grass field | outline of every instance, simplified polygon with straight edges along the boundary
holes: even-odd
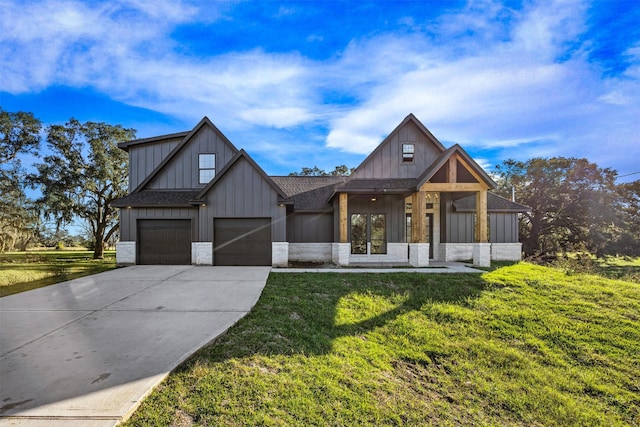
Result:
[[[92,260],[93,252],[74,250],[66,251],[51,250],[45,251],[12,252],[0,254],[0,297],[17,293],[104,271],[115,268],[115,251],[105,251],[104,260]]]
[[[337,425],[341,426],[400,425],[626,426],[640,425],[640,284],[522,263],[493,270],[483,275],[393,274],[272,274],[260,300],[252,312],[211,345],[198,352],[149,396],[126,425],[218,425],[233,426],[256,425]]]

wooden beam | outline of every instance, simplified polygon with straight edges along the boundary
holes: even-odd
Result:
[[[448,163],[448,177],[447,182],[450,183],[456,183],[457,181],[457,156],[453,156],[449,158]]]
[[[486,190],[488,190],[488,186],[484,183],[433,183],[427,182],[420,188],[420,192],[476,192]]]
[[[413,194],[412,199],[412,232],[411,241],[414,243],[426,243],[426,193],[421,191]]]
[[[348,193],[339,193],[339,212],[340,228],[339,233],[340,243],[348,243]]]
[[[487,243],[488,241],[487,201],[487,190],[476,192],[476,241],[480,243]]]

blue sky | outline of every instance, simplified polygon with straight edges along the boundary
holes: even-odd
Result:
[[[622,175],[640,172],[640,4],[637,0],[565,1],[324,1],[320,2],[124,0],[101,2],[65,0],[0,0],[0,105],[7,111],[30,111],[46,123],[63,123],[69,118],[117,123],[137,129],[139,138],[189,130],[206,114],[239,148],[245,148],[270,175],[287,174],[307,165],[330,169],[339,164],[355,166],[409,113],[414,113],[446,147],[458,142],[487,169],[508,158],[523,160],[536,156],[585,157],[601,166],[614,168]],[[620,181],[639,179],[640,175],[631,175]]]

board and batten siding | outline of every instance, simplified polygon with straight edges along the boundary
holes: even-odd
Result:
[[[206,206],[200,206],[200,231],[199,235],[200,241],[213,241],[214,218],[271,218],[271,235],[274,242],[286,242],[286,208],[278,206],[278,194],[255,168],[245,159],[241,157],[225,174],[206,195]]]
[[[150,189],[185,189],[202,188],[205,184],[199,184],[199,160],[198,155],[201,153],[211,153],[216,154],[216,173],[220,171],[224,166],[236,153],[235,149],[217,132],[209,126],[203,126],[188,142],[152,180],[146,187]]]
[[[327,243],[333,241],[333,213],[299,213],[297,212],[287,215],[287,241],[290,243]]]
[[[393,195],[381,196],[376,196],[376,201],[371,201],[371,196],[367,195],[349,195],[347,203],[348,205],[348,239],[350,242],[350,220],[352,214],[377,214],[381,213],[386,214],[386,220],[387,242],[392,243],[404,243],[406,230],[405,203],[404,196]],[[339,217],[338,196],[334,200],[334,241],[339,243]]]
[[[191,236],[198,236],[198,220],[197,222],[198,213],[197,208],[122,208],[120,211],[120,241],[137,241],[137,234],[136,220],[141,219],[191,219]]]
[[[471,243],[475,242],[475,214],[471,212],[454,212],[453,209],[451,195],[447,193],[442,193],[442,205],[441,216],[444,216],[444,222],[446,225],[441,224],[441,237],[444,243]],[[518,231],[518,220],[517,213],[511,212],[489,212],[489,242],[494,243],[517,243],[519,238]]]
[[[129,192],[133,191],[169,154],[180,142],[182,138],[174,138],[153,143],[137,145],[134,145],[128,148],[129,158]]]
[[[413,122],[408,122],[395,133],[368,157],[353,174],[352,178],[365,179],[398,178],[416,178],[442,153]],[[415,145],[414,161],[409,164],[402,161],[402,143],[411,143]]]

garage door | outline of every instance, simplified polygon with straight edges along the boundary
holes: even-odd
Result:
[[[230,266],[239,265],[257,266],[262,265],[267,266],[272,264],[271,251],[271,227],[269,218],[216,218],[214,222],[214,264]]]
[[[150,220],[138,220],[137,224],[138,228],[138,253],[137,264],[141,264],[186,265],[191,264],[191,220]]]

